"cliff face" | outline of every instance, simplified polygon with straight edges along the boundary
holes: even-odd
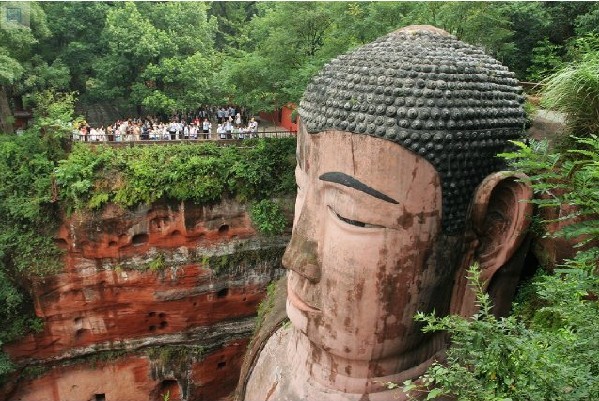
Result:
[[[62,401],[73,400],[159,400],[168,392],[171,400],[213,400],[227,396],[235,385],[242,357],[253,328],[257,305],[264,296],[267,283],[284,274],[279,262],[288,237],[262,238],[252,227],[245,205],[230,201],[209,207],[185,203],[176,204],[162,203],[128,212],[112,205],[95,214],[75,215],[65,220],[56,237],[56,244],[65,251],[63,272],[32,284],[36,314],[44,320],[44,331],[4,347],[21,367],[16,384],[7,385],[0,392],[8,400]]]

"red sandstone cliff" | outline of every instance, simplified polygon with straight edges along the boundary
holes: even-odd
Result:
[[[209,207],[185,203],[175,204],[163,203],[128,211],[112,206],[93,214],[75,215],[66,220],[57,234],[56,244],[65,250],[63,272],[34,283],[33,292],[36,314],[45,321],[44,331],[3,347],[22,368],[14,381],[0,390],[0,399],[42,401],[97,400],[114,401],[160,400],[168,392],[171,400],[213,400],[226,397],[236,384],[242,357],[253,328],[256,309],[269,282],[283,273],[279,263],[287,238],[262,238],[252,227],[245,205],[230,201]]]

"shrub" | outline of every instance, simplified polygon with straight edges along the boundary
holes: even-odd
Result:
[[[469,270],[469,281],[475,288],[478,311],[471,319],[454,316],[439,317],[418,313],[416,320],[425,323],[424,332],[446,330],[452,340],[445,364],[434,363],[418,381],[406,381],[403,389],[415,397],[427,394],[427,400],[449,395],[457,400],[480,401],[578,401],[589,401],[599,399],[599,306],[597,299],[599,292],[599,278],[598,274],[599,247],[595,246],[577,253],[576,257],[551,273],[540,270],[520,294],[512,316],[499,319],[493,316],[488,295],[483,292],[476,266]],[[554,207],[564,204],[575,205],[578,211],[567,218],[583,215],[586,220],[571,225],[556,234],[570,238],[586,235],[580,246],[599,239],[599,137],[590,134],[587,138],[574,138],[575,148],[563,153],[550,150],[546,143],[533,141],[530,146],[516,141],[519,151],[502,155],[514,165],[529,175],[535,192],[548,196],[533,201],[540,207]],[[388,383],[392,388],[397,383]]]
[[[599,398],[599,368],[596,363],[599,357],[599,310],[595,301],[590,301],[585,297],[599,290],[598,277],[574,264],[554,275],[540,274],[533,284],[538,295],[546,305],[537,310],[531,321],[527,322],[517,315],[499,319],[491,313],[491,305],[488,295],[482,291],[478,270],[474,266],[469,272],[470,283],[475,287],[479,312],[469,319],[457,316],[437,317],[420,313],[416,316],[416,320],[425,323],[424,332],[447,331],[451,338],[451,346],[447,353],[447,360],[445,364],[434,363],[420,380],[404,382],[404,390],[415,397],[428,392],[427,399],[435,399],[441,396],[451,396],[460,401],[561,401],[590,401]],[[536,319],[537,315],[554,315],[550,325],[546,325],[547,319]]]
[[[54,246],[53,237],[58,224],[59,209],[55,201],[52,175],[57,160],[65,156],[65,132],[69,131],[74,99],[71,94],[60,95],[48,90],[37,95],[32,128],[18,136],[0,134],[0,220],[0,319],[3,323],[0,329],[0,344],[13,341],[28,332],[41,330],[40,320],[35,317],[32,302],[26,287],[33,280],[57,271],[60,266],[60,251]],[[12,365],[5,354],[0,353],[0,379],[12,370]]]
[[[565,204],[575,206],[575,211],[571,214],[560,217],[561,221],[583,216],[581,221],[568,225],[554,235],[569,239],[586,236],[577,246],[581,247],[589,243],[599,241],[599,178],[599,136],[590,133],[588,138],[581,138],[571,137],[575,148],[562,152],[549,149],[546,141],[531,141],[530,145],[520,142],[514,142],[519,148],[517,152],[507,153],[501,155],[512,163],[513,167],[525,172],[531,179],[533,189],[537,195],[547,195],[532,201],[540,207],[559,207]]]
[[[278,235],[283,233],[288,224],[284,214],[280,205],[275,201],[264,199],[252,205],[250,214],[253,222],[261,232],[267,235]]]
[[[124,207],[130,207],[143,203],[148,204],[159,199],[189,200],[201,203],[217,202],[224,197],[231,196],[243,201],[256,200],[283,194],[292,194],[295,189],[293,171],[295,164],[295,138],[265,139],[246,141],[243,147],[220,147],[212,143],[142,146],[115,148],[100,145],[95,147],[77,143],[68,159],[61,161],[55,173],[60,198],[69,210],[96,209],[109,202],[113,202]]]
[[[591,134],[599,134],[599,51],[588,53],[579,60],[573,62],[549,77],[543,82],[545,86],[542,91],[542,104],[547,107],[567,114],[567,123],[571,133],[585,137]]]

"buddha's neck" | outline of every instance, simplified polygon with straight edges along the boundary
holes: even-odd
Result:
[[[307,337],[297,329],[292,328],[291,339],[289,343],[288,356],[292,365],[296,367],[294,374],[301,375],[294,380],[313,384],[324,389],[352,394],[373,394],[387,392],[388,388],[384,384],[388,382],[401,383],[406,380],[416,378],[423,374],[436,358],[442,354],[444,347],[444,338],[440,335],[434,336],[417,348],[398,356],[394,356],[386,359],[365,361],[361,360],[351,360],[327,352],[311,343]]]

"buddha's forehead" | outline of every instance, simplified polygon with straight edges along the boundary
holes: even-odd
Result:
[[[301,169],[308,173],[314,168],[318,171],[313,173],[316,174],[328,165],[334,164],[348,170],[359,168],[363,170],[376,170],[377,166],[385,162],[389,165],[396,161],[406,168],[410,166],[407,159],[413,164],[419,164],[420,168],[426,166],[438,175],[438,173],[432,164],[424,157],[407,149],[399,144],[376,136],[358,135],[348,131],[330,130],[314,133],[308,133],[300,118],[298,133],[298,143],[296,151],[296,157]],[[393,171],[386,171],[387,175],[393,176],[398,175]]]
[[[350,53],[332,60],[310,83],[300,104],[299,112],[308,133],[314,134],[330,130],[336,130],[377,137],[394,143],[420,155],[431,163],[440,174],[443,188],[444,230],[448,232],[460,231],[473,190],[487,174],[501,169],[502,163],[495,155],[506,150],[510,140],[520,138],[526,121],[522,107],[523,99],[518,82],[508,69],[478,48],[464,43],[436,28],[413,26],[391,33]]]
[[[349,132],[332,130],[314,134],[309,134],[304,131],[298,138],[298,160],[300,168],[310,179],[320,182],[323,175],[332,174],[340,174],[357,180],[366,185],[384,193],[399,201],[402,206],[410,210],[419,208],[425,200],[421,198],[414,199],[416,193],[420,194],[427,193],[431,197],[433,192],[439,191],[438,199],[440,199],[440,177],[434,166],[423,157],[410,151],[395,143],[376,137],[364,135],[356,135]]]

